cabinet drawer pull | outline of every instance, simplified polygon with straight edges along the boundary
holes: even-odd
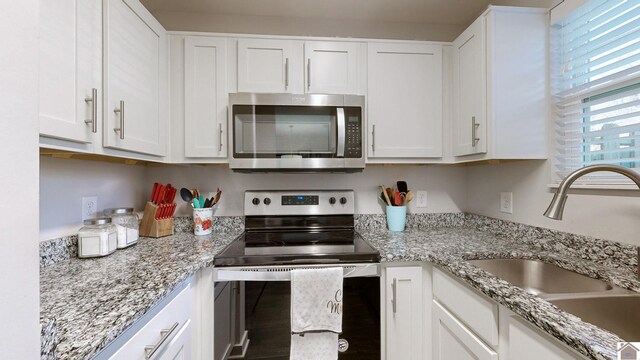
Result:
[[[311,59],[309,58],[307,62],[307,90],[310,91],[311,81]]]
[[[394,315],[396,313],[397,305],[397,297],[396,299],[397,293],[397,280],[398,279],[394,278],[392,284],[392,307]]]
[[[179,322],[175,322],[169,329],[163,329],[160,331],[161,337],[159,341],[154,345],[146,346],[144,350],[145,350],[145,359],[148,360],[154,358],[154,357],[165,343],[169,341],[168,340],[179,326]]]
[[[285,61],[285,90],[288,90],[289,82],[289,58],[286,58]]]
[[[120,126],[116,128],[114,128],[114,132],[119,133],[120,140],[125,138],[125,133],[124,129],[125,125],[125,103],[122,99],[119,104],[121,106],[118,108],[114,109],[114,113],[119,113],[120,117]]]
[[[477,137],[477,129],[480,125],[480,124],[476,122],[476,117],[474,116],[472,116],[472,147],[475,147],[481,138]]]
[[[222,150],[223,144],[223,133],[222,124],[220,123],[218,124],[219,142],[219,152],[223,151]]]
[[[91,97],[88,97],[84,99],[85,103],[92,103],[92,106],[91,117],[89,120],[85,120],[86,125],[87,124],[92,124],[92,131],[93,133],[97,133],[97,111],[98,113],[97,104],[97,100],[98,96],[96,88],[92,88],[92,93]]]

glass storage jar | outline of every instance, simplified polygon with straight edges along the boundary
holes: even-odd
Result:
[[[117,241],[116,226],[112,223],[110,218],[101,217],[103,218],[92,219],[84,221],[84,226],[78,230],[78,254],[79,258],[97,257],[109,255],[115,251],[117,246]]]
[[[112,219],[112,223],[116,225],[117,239],[117,248],[120,249],[128,247],[137,243],[139,236],[139,219],[133,208],[111,208],[103,211],[104,215]]]

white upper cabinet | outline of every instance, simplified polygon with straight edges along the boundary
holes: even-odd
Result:
[[[361,48],[363,44],[355,42],[311,41],[288,40],[280,39],[242,39],[238,39],[237,86],[238,92],[273,93],[309,93],[332,94],[362,94],[359,90],[361,81],[359,74],[364,68]]]
[[[460,156],[486,152],[486,92],[485,39],[485,30],[483,18],[479,18],[453,42],[453,125],[453,156]]]
[[[165,156],[167,143],[165,137],[168,99],[167,68],[167,46],[166,31],[137,0],[106,0],[104,10],[105,27],[104,36],[105,60],[104,67],[105,91],[104,114],[104,146],[158,156]]]
[[[358,94],[359,51],[360,47],[360,43],[350,42],[318,42],[310,41],[304,43],[305,65],[305,93],[334,94]]]
[[[369,43],[368,48],[368,131],[369,135],[368,158],[410,158],[437,158],[442,156],[443,92],[443,50],[441,45],[389,43]]]
[[[491,159],[546,159],[546,130],[548,73],[548,19],[546,9],[490,6],[488,10],[453,42],[453,115],[452,144],[453,155],[458,157],[456,161]]]
[[[302,82],[302,70],[303,42],[292,40],[266,39],[238,39],[238,92],[275,93],[303,93]]]
[[[184,145],[185,157],[206,158],[227,157],[227,84],[226,80],[227,40],[223,38],[196,36],[186,36],[184,42],[184,114],[185,118]]]
[[[98,132],[98,126],[102,126],[99,111],[101,92],[102,33],[101,0],[59,0],[55,1],[43,0],[40,3],[40,11],[43,15],[40,19],[40,135],[81,143],[90,143],[94,140],[92,134]]]

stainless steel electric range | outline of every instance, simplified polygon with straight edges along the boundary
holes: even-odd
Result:
[[[344,292],[343,333],[341,337],[339,359],[380,359],[380,253],[354,230],[355,197],[353,190],[322,190],[318,191],[246,191],[244,200],[245,232],[225,248],[214,260],[214,279],[219,282],[230,281],[240,282],[246,294],[243,298],[246,327],[250,341],[244,359],[288,359],[290,335],[290,270],[303,268],[341,267],[344,271]]]

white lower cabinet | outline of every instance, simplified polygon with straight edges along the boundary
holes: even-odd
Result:
[[[384,337],[385,349],[384,355],[387,360],[423,360],[423,345],[424,337],[423,328],[424,324],[423,313],[425,306],[423,292],[423,266],[409,266],[407,267],[387,267],[385,271],[384,292],[384,303],[383,307],[385,319]]]
[[[168,343],[165,351],[159,358],[159,360],[182,360],[191,359],[192,332],[191,325],[191,321],[188,321],[180,330],[172,340]]]
[[[122,345],[112,355],[106,358],[112,360],[140,360],[152,358],[165,359],[191,359],[191,328],[192,294],[191,287],[189,284],[178,293],[173,299],[155,314],[147,323],[143,325]]]
[[[431,325],[433,333],[433,346],[432,350],[433,360],[466,359],[491,360],[535,360],[539,359],[554,360],[585,359],[584,357],[552,337],[531,325],[519,316],[505,307],[498,304],[469,286],[437,269],[433,269],[433,289],[434,299],[432,305],[433,321]]]
[[[517,315],[505,308],[501,307],[500,311],[501,317],[501,329],[504,340],[506,346],[501,346],[501,354],[504,359],[535,360],[542,359],[549,360],[558,360],[583,359],[583,357],[572,350],[554,340],[550,335],[543,333],[527,323]]]
[[[498,353],[488,346],[459,320],[436,301],[433,301],[433,360],[448,360],[452,359],[461,360],[473,359],[484,360],[498,360]]]

